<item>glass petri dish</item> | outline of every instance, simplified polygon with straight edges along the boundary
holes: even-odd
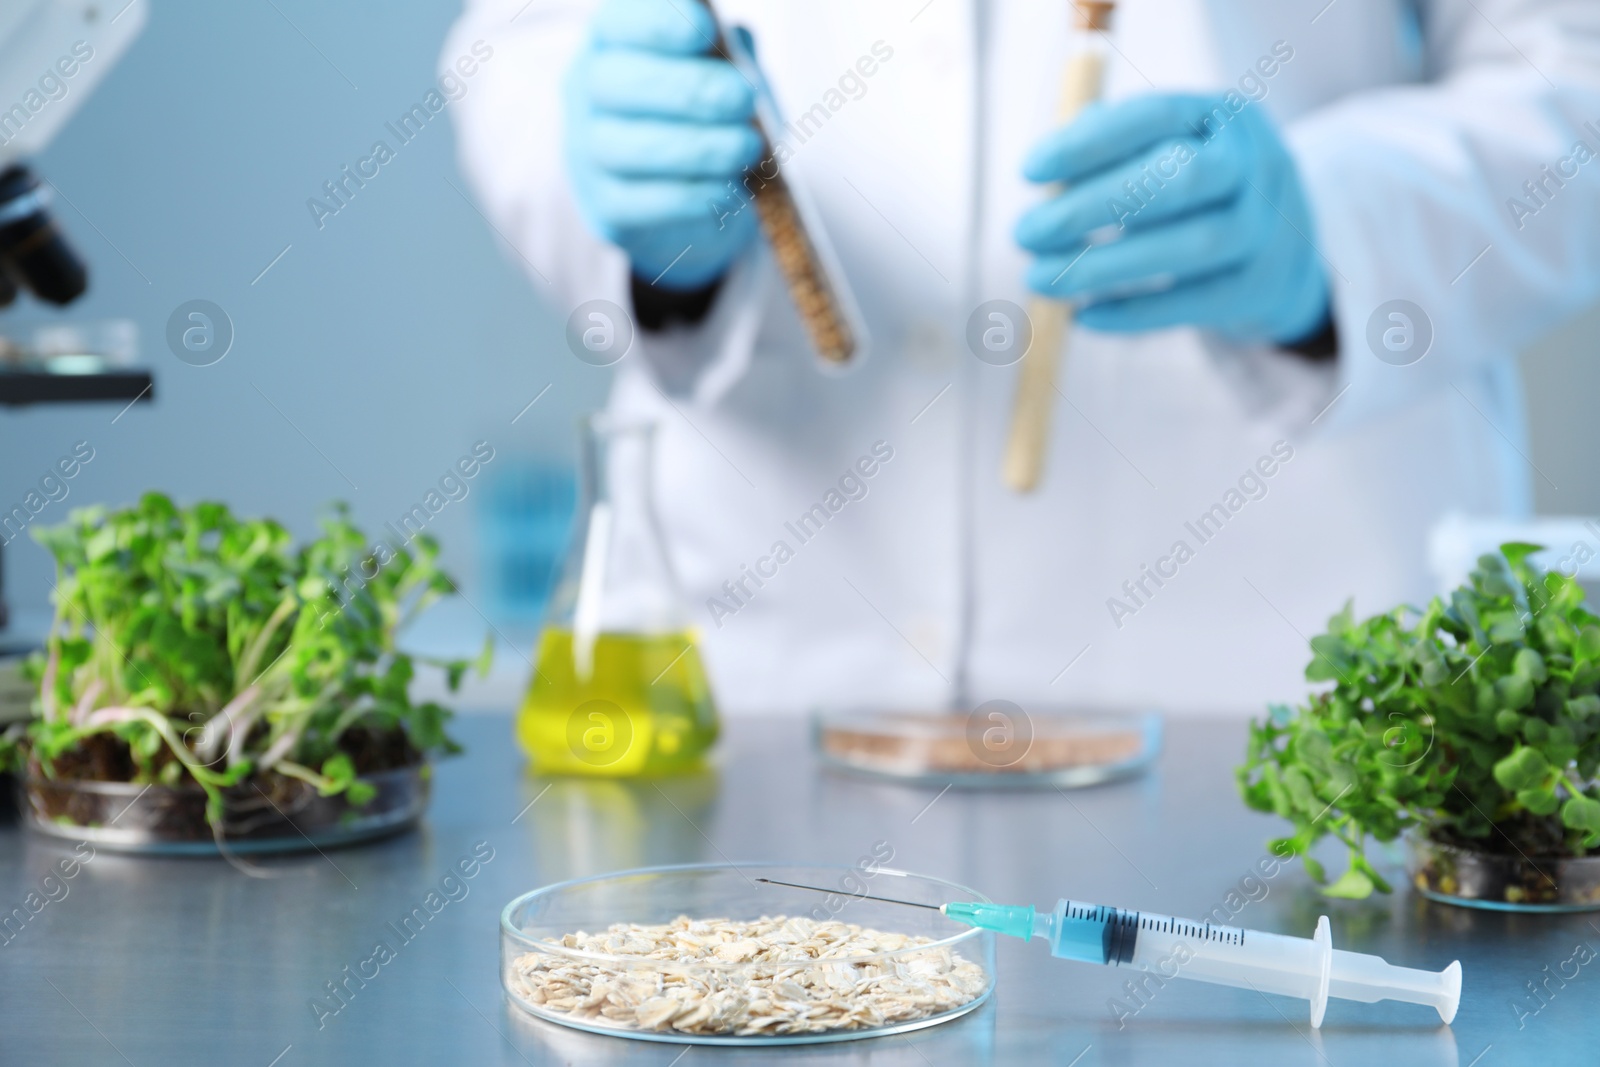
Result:
[[[29,828],[37,833],[67,840],[82,840],[112,851],[158,855],[218,856],[222,851],[206,818],[206,793],[196,784],[168,786],[74,779],[52,779],[35,775],[18,782],[18,805]],[[253,778],[224,793],[225,803],[221,835],[226,851],[238,854],[288,853],[355,844],[399,833],[415,826],[426,809],[430,797],[431,766],[425,763],[362,776],[376,791],[372,800],[362,806],[352,806],[343,795],[324,797],[307,783],[285,778],[280,784],[285,790],[272,799],[255,787]]]
[[[1158,713],[1026,708],[998,699],[980,706],[969,714],[851,709],[819,712],[813,718],[813,745],[825,765],[848,772],[921,785],[977,789],[1087,786],[1137,775],[1152,765],[1160,750],[1162,720]]]
[[[509,1003],[532,1016],[590,1032],[657,1042],[750,1046],[826,1043],[902,1033],[948,1022],[978,1008],[993,993],[994,934],[948,920],[938,911],[866,900],[867,894],[936,905],[955,900],[988,900],[976,891],[941,879],[883,868],[742,863],[656,867],[564,882],[523,894],[506,905],[501,918],[501,979]],[[605,932],[616,924],[670,925],[681,917],[739,923],[784,918],[778,937],[804,935],[827,924],[845,924],[885,934],[876,948],[859,955],[771,960],[650,958],[617,938],[611,952],[561,943],[567,934]],[[825,894],[759,883],[758,877],[838,890]],[[693,927],[688,936],[715,941],[716,933]]]
[[[1577,857],[1528,857],[1520,854],[1480,851],[1440,842],[1414,830],[1406,835],[1408,873],[1416,890],[1428,899],[1455,905],[1492,910],[1530,912],[1568,912],[1600,909],[1600,855]]]

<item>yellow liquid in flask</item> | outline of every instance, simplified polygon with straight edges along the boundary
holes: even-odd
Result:
[[[534,772],[622,777],[677,773],[697,768],[719,734],[718,716],[693,634],[685,631],[662,634],[602,633],[595,638],[590,672],[580,677],[574,657],[574,638],[571,629],[550,627],[541,634],[535,673],[517,719],[518,738],[532,758]]]

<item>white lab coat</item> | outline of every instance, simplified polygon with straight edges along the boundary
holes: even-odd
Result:
[[[1324,0],[1126,0],[1118,5],[1106,95],[1231,87],[1282,41],[1294,54],[1269,80],[1262,105],[1281,126],[1302,172],[1329,269],[1342,354],[1328,365],[1179,328],[1132,337],[1073,333],[1043,489],[1018,497],[997,478],[1017,369],[983,364],[965,348],[966,320],[979,302],[1000,297],[1025,305],[1024,256],[1010,238],[1015,219],[1043,194],[1017,174],[1027,149],[1052,126],[1070,7],[1060,0],[724,1],[724,18],[749,25],[779,102],[790,115],[811,109],[879,41],[893,53],[795,154],[868,318],[873,350],[847,374],[820,371],[764,248],[740,261],[705,324],[663,336],[644,336],[618,368],[612,407],[661,420],[658,505],[724,707],[734,711],[846,706],[928,707],[981,700],[1238,712],[1303,694],[1306,641],[1349,596],[1364,614],[1426,598],[1425,532],[1446,511],[1516,515],[1529,508],[1531,478],[1514,351],[1593,299],[1600,276],[1600,159],[1586,163],[1519,225],[1507,201],[1566,157],[1579,138],[1600,151],[1600,4],[1583,0]],[[589,234],[575,209],[561,148],[561,82],[594,4],[581,0],[470,0],[443,53],[447,64],[483,37],[496,51],[454,110],[463,167],[490,218],[558,314],[596,297],[628,306],[625,257]],[[1399,368],[1376,359],[1365,339],[1373,310],[1398,297],[1424,308],[1436,337],[1422,362]],[[877,441],[892,450],[855,501],[826,495]],[[815,503],[844,505],[803,544],[791,527]],[[723,584],[758,566],[772,576],[731,599]],[[1265,497],[1228,494],[1260,462]],[[1193,525],[1217,503],[1227,520]],[[539,359],[573,358],[555,343]]]

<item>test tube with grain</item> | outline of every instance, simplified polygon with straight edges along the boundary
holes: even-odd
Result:
[[[1036,296],[1030,302],[1028,312],[1032,326],[1032,343],[1021,361],[1010,431],[1002,466],[1002,481],[1011,489],[1023,493],[1034,491],[1041,479],[1048,448],[1059,361],[1072,323],[1072,305],[1065,301]],[[1074,38],[1064,73],[1057,117],[1063,124],[1073,119],[1083,107],[1100,96],[1105,65],[1104,33],[1108,28],[1114,3],[1071,0],[1074,11]]]
[[[730,60],[757,91],[757,114],[755,125],[763,144],[760,162],[746,172],[744,185],[754,203],[764,235],[814,349],[826,364],[841,367],[850,363],[861,350],[865,333],[860,317],[821,223],[799,184],[783,171],[776,150],[777,131],[783,128],[774,99],[756,63],[737,37],[725,32],[711,0],[703,0],[719,26],[712,51]]]

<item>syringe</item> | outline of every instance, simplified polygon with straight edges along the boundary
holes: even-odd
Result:
[[[1037,913],[1033,906],[1012,906],[981,902],[953,902],[937,905],[854,894],[858,898],[938,910],[954,921],[1024,939],[1044,939],[1055,957],[1111,966],[1128,966],[1152,973],[1162,980],[1181,978],[1309,999],[1311,1026],[1321,1027],[1329,997],[1372,1003],[1387,999],[1432,1006],[1447,1025],[1453,1020],[1459,1004],[1462,970],[1458,960],[1438,972],[1395,966],[1375,955],[1333,949],[1328,916],[1320,917],[1313,938],[1307,939],[1062,899],[1051,912]],[[773,881],[771,883],[835,894],[839,891]]]

